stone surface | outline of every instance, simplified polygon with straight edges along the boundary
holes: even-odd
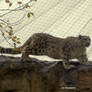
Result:
[[[92,92],[92,63],[90,63],[87,65],[82,65],[77,62],[71,62],[71,64],[75,65],[75,68],[69,70],[65,70],[63,66],[61,61],[56,61],[58,62],[53,61],[53,62],[44,61],[40,61],[36,59],[32,58],[32,59],[30,58],[29,60],[23,61],[19,58],[0,56],[0,92]]]

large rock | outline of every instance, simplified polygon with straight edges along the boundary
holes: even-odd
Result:
[[[71,64],[75,65],[75,68],[73,68],[69,70],[64,69],[64,68],[61,61],[56,61],[58,62],[52,61],[54,62],[40,61],[38,60],[33,58],[25,61],[22,61],[20,58],[16,57],[17,58],[12,57],[0,56],[0,92],[92,92],[92,63],[90,63],[87,65],[81,65],[80,63],[76,62],[71,62]]]

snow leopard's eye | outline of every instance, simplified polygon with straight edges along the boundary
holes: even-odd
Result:
[[[91,41],[90,37],[85,37],[83,40],[83,41],[86,47],[87,45],[87,47],[90,46]]]

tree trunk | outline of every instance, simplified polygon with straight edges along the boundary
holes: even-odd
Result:
[[[61,61],[55,61],[51,62],[45,61],[41,61],[34,58],[24,61],[17,57],[16,58],[12,57],[0,56],[0,92],[92,92],[92,65],[91,61],[88,65],[83,65],[77,62],[71,62],[71,64],[75,65],[75,68],[73,68],[69,70],[64,69],[64,68]]]

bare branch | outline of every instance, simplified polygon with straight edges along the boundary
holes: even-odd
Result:
[[[7,39],[3,34],[3,36],[4,38],[9,45],[13,47],[13,46]],[[2,34],[3,32],[2,28],[1,30],[0,30]]]
[[[6,24],[6,27],[2,27],[2,23],[1,26],[1,30],[0,30],[2,34],[2,35],[4,38],[9,44],[14,47],[13,45],[15,44],[11,45],[13,44],[10,43],[5,35],[7,35],[8,32],[8,35],[13,42],[13,43],[17,44],[14,42],[17,42],[17,40],[14,40],[16,36],[14,36],[12,28],[12,26],[17,25],[25,18],[26,14],[24,13],[23,17],[16,21],[12,23],[9,22],[4,20],[5,19],[0,19],[1,22],[2,20],[1,24],[2,22],[5,26]],[[28,2],[20,6],[13,9],[0,9],[0,11],[5,11],[7,12],[1,15],[0,16],[0,17],[4,17],[5,15],[9,14],[14,11],[14,12],[17,11],[26,10],[26,8],[30,8],[29,4],[33,1],[37,1],[35,0],[29,0]],[[6,28],[9,28],[9,31],[6,31]],[[32,11],[31,13],[33,14]],[[19,40],[18,42],[20,42]],[[30,13],[30,15],[31,15],[31,14]],[[4,30],[5,30],[5,31],[4,32]]]
[[[5,24],[9,25],[9,23],[2,19],[0,19],[0,21],[4,22]]]
[[[27,4],[31,3],[33,0],[28,1],[26,4],[25,4],[14,9],[0,9],[0,11],[7,10],[5,11],[9,11],[8,12],[1,15],[0,16],[1,17],[2,17],[12,12],[13,11],[23,10]]]

